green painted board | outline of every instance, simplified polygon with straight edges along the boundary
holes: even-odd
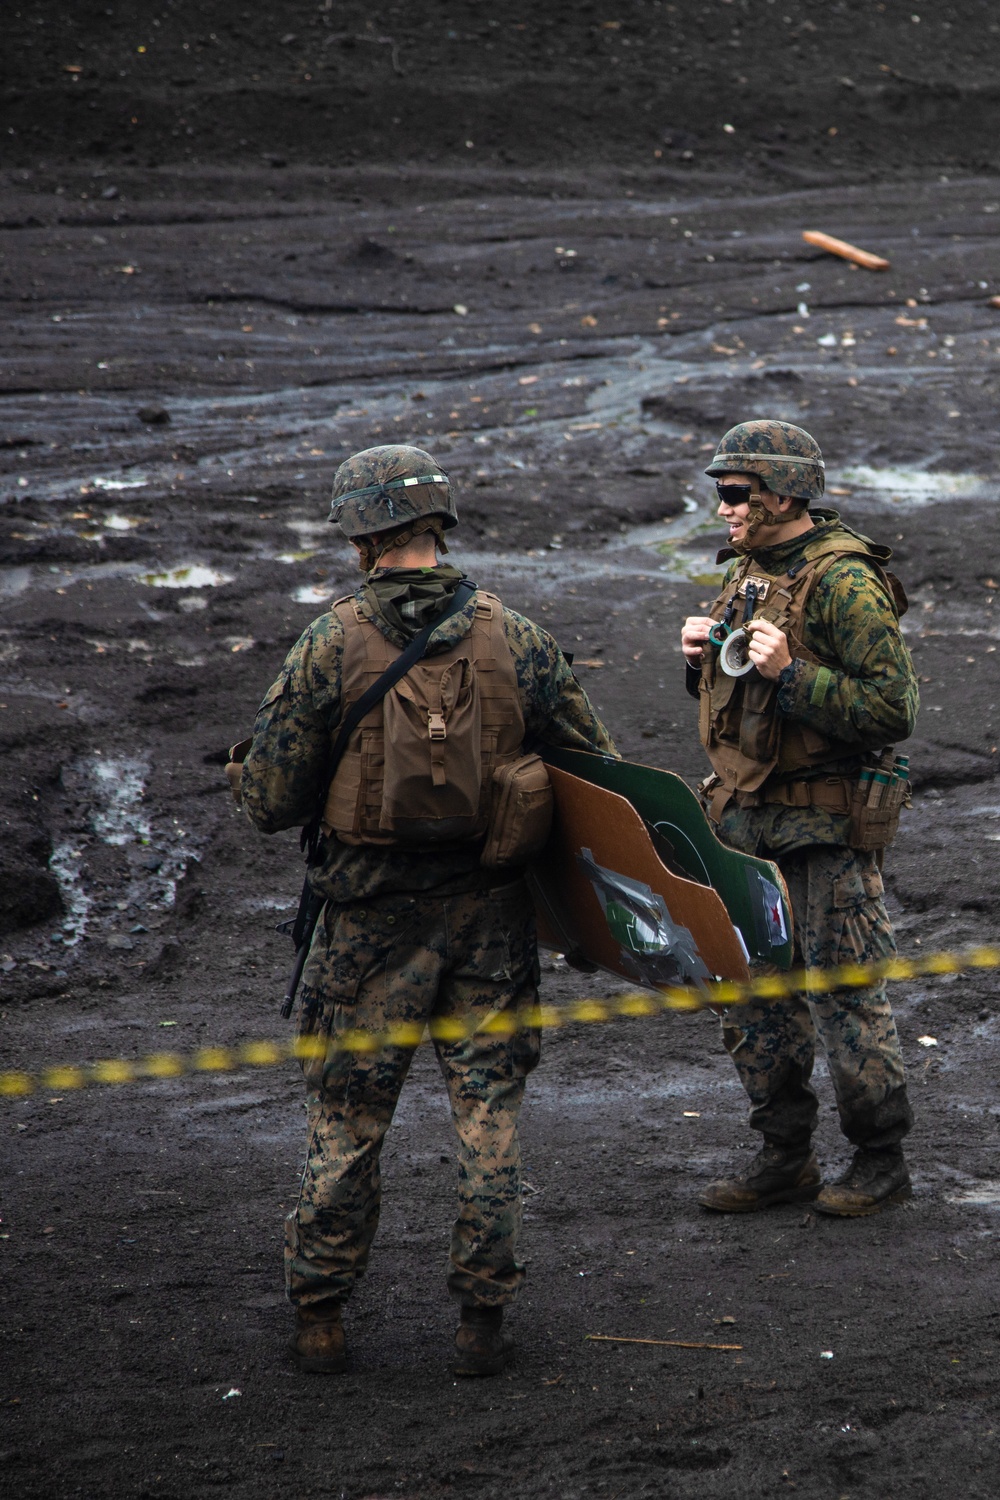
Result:
[[[659,855],[668,868],[717,891],[751,959],[788,970],[792,964],[792,919],[784,882],[775,863],[734,851],[719,840],[692,789],[677,774],[589,752],[546,746],[540,751],[547,763],[625,798],[653,831]]]

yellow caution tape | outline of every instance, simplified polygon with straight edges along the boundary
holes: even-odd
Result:
[[[17,1098],[42,1090],[70,1091],[96,1084],[122,1084],[174,1078],[193,1073],[214,1073],[273,1066],[292,1060],[320,1059],[335,1051],[369,1054],[391,1047],[415,1049],[425,1038],[452,1045],[478,1032],[507,1037],[524,1028],[552,1029],[571,1024],[600,1024],[619,1019],[640,1019],[668,1011],[688,1011],[782,998],[795,993],[815,994],[969,970],[1000,968],[1000,947],[983,946],[960,952],[939,952],[918,958],[893,957],[871,965],[849,964],[826,970],[808,969],[762,975],[746,983],[721,981],[705,985],[626,992],[603,999],[583,998],[561,1005],[539,1003],[527,1010],[495,1013],[480,1025],[469,1025],[454,1017],[433,1018],[426,1024],[419,1022],[400,1023],[380,1032],[352,1029],[332,1037],[304,1034],[288,1042],[256,1040],[233,1046],[207,1046],[190,1053],[160,1052],[132,1060],[120,1058],[49,1067],[37,1073],[15,1070],[0,1072],[0,1097]]]

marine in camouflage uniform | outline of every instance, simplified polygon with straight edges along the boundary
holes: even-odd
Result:
[[[702,736],[718,772],[708,785],[709,807],[723,839],[737,849],[776,860],[787,883],[794,918],[796,962],[812,969],[885,959],[896,951],[885,903],[879,857],[852,848],[848,796],[867,753],[909,737],[919,708],[916,678],[900,630],[891,577],[882,566],[891,554],[845,527],[836,512],[804,505],[823,494],[822,454],[809,435],[787,423],[759,421],[743,424],[726,434],[708,473],[719,479],[720,513],[730,522],[735,558],[726,574],[720,601],[728,599],[738,576],[764,585],[765,607],[776,598],[780,582],[811,572],[794,637],[769,624],[751,630],[760,676],[775,683],[757,740],[769,749],[755,772],[731,744],[743,728],[736,709],[725,726],[706,732],[715,664],[702,664],[710,619],[692,618],[684,628],[689,690],[702,698]],[[711,1184],[701,1201],[722,1211],[751,1211],[778,1202],[815,1199],[819,1210],[842,1215],[869,1213],[910,1191],[901,1143],[912,1122],[896,1028],[884,983],[873,986],[731,1007],[724,1020],[723,1037],[751,1103],[750,1125],[763,1134],[765,1145],[744,1175]],[[817,1038],[825,1049],[843,1131],[857,1151],[841,1180],[824,1187],[810,1143],[819,1104],[810,1083]],[[755,702],[748,687],[743,712]]]
[[[467,1035],[461,1041],[434,1041],[458,1137],[459,1210],[452,1232],[448,1285],[462,1306],[455,1369],[459,1374],[495,1374],[510,1356],[510,1338],[500,1327],[504,1307],[516,1297],[526,1273],[516,1254],[522,1214],[517,1121],[527,1075],[539,1060],[539,1034],[520,1018],[537,1000],[538,967],[532,904],[520,868],[485,870],[479,862],[482,840],[457,846],[348,844],[331,835],[310,872],[312,887],[327,901],[303,972],[301,1031],[326,1040],[325,1056],[304,1063],[308,1105],[307,1157],[297,1204],[286,1225],[286,1281],[298,1318],[292,1352],[301,1368],[329,1373],[345,1366],[340,1308],[365,1270],[380,1207],[379,1155],[413,1052],[394,1046],[372,1054],[342,1049],[337,1041],[348,1029],[379,1031],[400,1024],[453,1019]],[[355,595],[364,617],[400,650],[449,605],[463,574],[434,556],[454,510],[446,480],[427,453],[388,445],[356,455],[337,471],[333,516],[360,549],[363,565],[378,564]],[[270,834],[310,822],[326,794],[332,734],[340,722],[345,631],[337,612],[315,619],[295,645],[261,706],[242,776],[242,801],[257,829]],[[501,625],[511,651],[527,741],[618,753],[552,636],[506,607]],[[476,595],[432,633],[427,656],[446,650],[468,636],[476,611]],[[489,1033],[482,1025],[498,1015],[512,1016],[511,1034]],[[410,566],[415,546],[432,566]],[[412,485],[430,473],[435,484]]]

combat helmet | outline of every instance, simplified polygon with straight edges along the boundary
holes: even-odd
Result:
[[[429,454],[417,447],[389,444],[363,450],[341,463],[334,478],[329,521],[338,524],[343,534],[361,549],[361,567],[367,572],[386,548],[402,546],[418,534],[433,530],[442,551],[447,552],[443,532],[459,524],[448,477]],[[391,533],[380,546],[371,539],[386,532]]]
[[[779,420],[761,419],[738,424],[723,436],[711,464],[705,472],[713,478],[729,473],[756,474],[768,490],[779,496],[796,498],[808,502],[819,500],[824,494],[824,463],[819,445],[805,429]]]
[[[802,503],[777,516],[762,503],[756,485],[750,500],[750,513],[745,542],[739,550],[748,550],[759,527],[779,525],[803,515],[810,502],[822,498],[825,486],[825,466],[819,446],[809,433],[795,425],[775,419],[759,419],[735,425],[723,436],[711,464],[705,472],[714,479],[727,474],[746,474],[755,477],[761,487],[780,497],[791,498]]]

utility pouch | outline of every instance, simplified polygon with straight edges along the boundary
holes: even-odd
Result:
[[[472,838],[482,831],[481,706],[477,676],[470,661],[464,657],[442,664],[433,658],[421,660],[383,698],[384,762],[380,831],[413,842],[444,842]]]
[[[908,770],[909,757],[896,755],[892,746],[866,763],[853,790],[848,845],[858,851],[882,851],[895,839],[902,809],[912,805]]]
[[[740,723],[739,738],[740,753],[749,760],[764,764],[773,760],[777,752],[780,729],[779,715],[776,710],[777,683],[761,676],[756,670],[743,679],[743,710]]]
[[[554,799],[548,771],[540,756],[528,754],[497,768],[493,776],[491,809],[485,844],[480,861],[483,866],[491,868],[523,864],[541,852],[551,832]]]

